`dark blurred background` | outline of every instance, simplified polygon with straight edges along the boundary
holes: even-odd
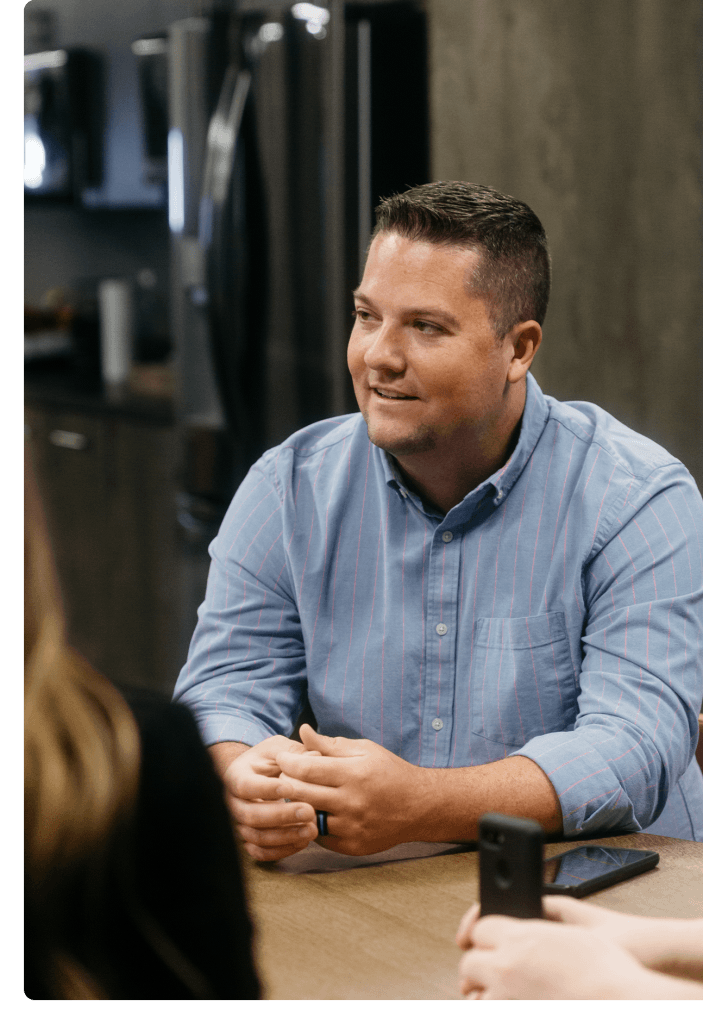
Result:
[[[349,300],[377,196],[432,178],[481,181],[529,202],[546,226],[553,254],[554,283],[544,342],[533,371],[543,389],[559,398],[594,401],[680,458],[703,487],[703,358],[701,348],[701,4],[695,0],[427,0],[423,3],[211,3],[188,0],[32,0],[25,9],[25,366],[26,429],[56,549],[72,640],[111,679],[170,691],[185,654],[207,573],[207,546],[247,461],[306,421],[354,409],[344,363]]]

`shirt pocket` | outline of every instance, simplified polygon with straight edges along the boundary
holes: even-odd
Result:
[[[534,736],[561,731],[573,725],[577,711],[577,681],[569,646],[563,612],[552,612],[541,615],[521,618],[483,618],[476,621],[471,689],[471,731],[478,735],[513,748],[521,746]]]

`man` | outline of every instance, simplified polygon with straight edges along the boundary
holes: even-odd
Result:
[[[645,829],[703,841],[703,778],[693,758],[703,687],[703,501],[686,469],[670,455],[589,403],[561,403],[544,396],[529,371],[541,339],[551,276],[542,224],[526,205],[489,188],[463,183],[434,183],[383,201],[356,300],[348,360],[361,413],[313,424],[262,456],[239,488],[212,548],[208,591],[175,696],[191,706],[224,780],[229,806],[250,855],[275,860],[301,849],[322,830],[324,845],[339,852],[364,855],[410,840],[473,840],[481,814],[495,810],[536,819],[552,836]],[[308,698],[320,733],[301,725],[301,744],[288,738]]]

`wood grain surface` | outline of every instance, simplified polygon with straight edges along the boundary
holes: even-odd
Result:
[[[250,906],[255,923],[257,959],[266,999],[309,999],[459,999],[457,972],[460,953],[453,940],[462,915],[478,895],[478,852],[469,846],[434,855],[367,863],[361,858],[347,858],[340,869],[338,858],[312,843],[309,848],[277,865],[261,865],[248,861],[246,868]],[[640,833],[585,841],[592,844],[657,850],[661,860],[655,869],[586,898],[600,905],[631,913],[688,918],[703,916],[703,844]],[[545,858],[574,846],[573,841],[545,845]],[[413,844],[405,852],[427,854],[431,844]],[[387,855],[398,858],[405,851],[398,847]],[[304,870],[296,870],[296,857]]]

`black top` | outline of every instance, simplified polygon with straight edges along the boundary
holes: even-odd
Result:
[[[252,927],[247,911],[242,875],[231,822],[223,799],[222,786],[188,709],[148,691],[122,690],[138,723],[143,747],[138,803],[130,827],[112,838],[106,875],[98,878],[88,864],[78,865],[59,902],[58,919],[52,922],[27,899],[25,993],[31,998],[50,998],[41,971],[41,944],[65,936],[62,946],[86,968],[111,998],[132,999],[253,999],[261,996],[252,956]]]

